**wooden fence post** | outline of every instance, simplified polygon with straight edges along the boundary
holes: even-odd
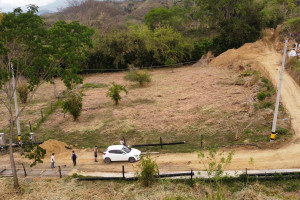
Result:
[[[201,150],[203,147],[203,135],[201,135]]]
[[[60,178],[62,178],[61,169],[60,165],[59,167],[58,165],[59,169],[59,174]]]
[[[122,176],[124,180],[125,178],[125,169],[123,164],[122,169]]]
[[[124,136],[123,135],[123,140],[125,145],[126,145],[126,141]]]
[[[26,170],[23,163],[22,164],[24,172],[24,176],[26,177],[27,175]]]
[[[160,136],[160,140],[161,150],[163,147],[162,142],[162,138]]]
[[[191,180],[193,180],[193,170],[191,170]]]
[[[31,123],[29,120],[30,132],[32,132],[32,128]]]
[[[42,121],[44,120],[43,113],[42,109],[41,111],[41,115]]]

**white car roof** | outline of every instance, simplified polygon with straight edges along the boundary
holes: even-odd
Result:
[[[123,150],[121,149],[125,146],[123,145],[114,145],[110,146],[106,149],[109,150]]]

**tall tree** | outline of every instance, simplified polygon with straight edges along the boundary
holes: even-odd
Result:
[[[19,185],[15,165],[12,147],[13,139],[13,131],[14,123],[26,107],[41,84],[46,81],[51,81],[54,76],[60,76],[67,87],[71,89],[74,84],[83,81],[77,74],[82,67],[81,65],[86,57],[87,49],[91,44],[91,37],[93,31],[84,26],[81,26],[77,21],[69,24],[62,22],[58,22],[49,29],[47,29],[42,18],[36,14],[38,10],[35,5],[29,5],[27,13],[23,13],[20,8],[15,9],[12,13],[5,14],[0,28],[0,102],[7,108],[8,116],[10,122],[9,143],[9,152],[14,181],[14,187],[18,189]],[[13,116],[13,95],[16,89],[12,83],[12,73],[17,79],[22,76],[26,78],[31,93],[27,102],[20,110],[18,116]]]

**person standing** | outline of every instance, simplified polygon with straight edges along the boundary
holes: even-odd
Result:
[[[73,165],[76,166],[76,163],[77,155],[76,155],[74,150],[73,149],[71,158],[73,162]]]
[[[97,160],[98,151],[98,147],[96,145],[94,149],[94,154],[95,162],[99,162]]]
[[[55,160],[54,153],[52,153],[51,160],[51,168],[55,168],[54,163],[55,165]]]

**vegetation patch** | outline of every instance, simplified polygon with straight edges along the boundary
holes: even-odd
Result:
[[[100,83],[87,83],[83,84],[81,88],[85,90],[90,89],[100,88],[104,88],[108,87],[108,84]]]

